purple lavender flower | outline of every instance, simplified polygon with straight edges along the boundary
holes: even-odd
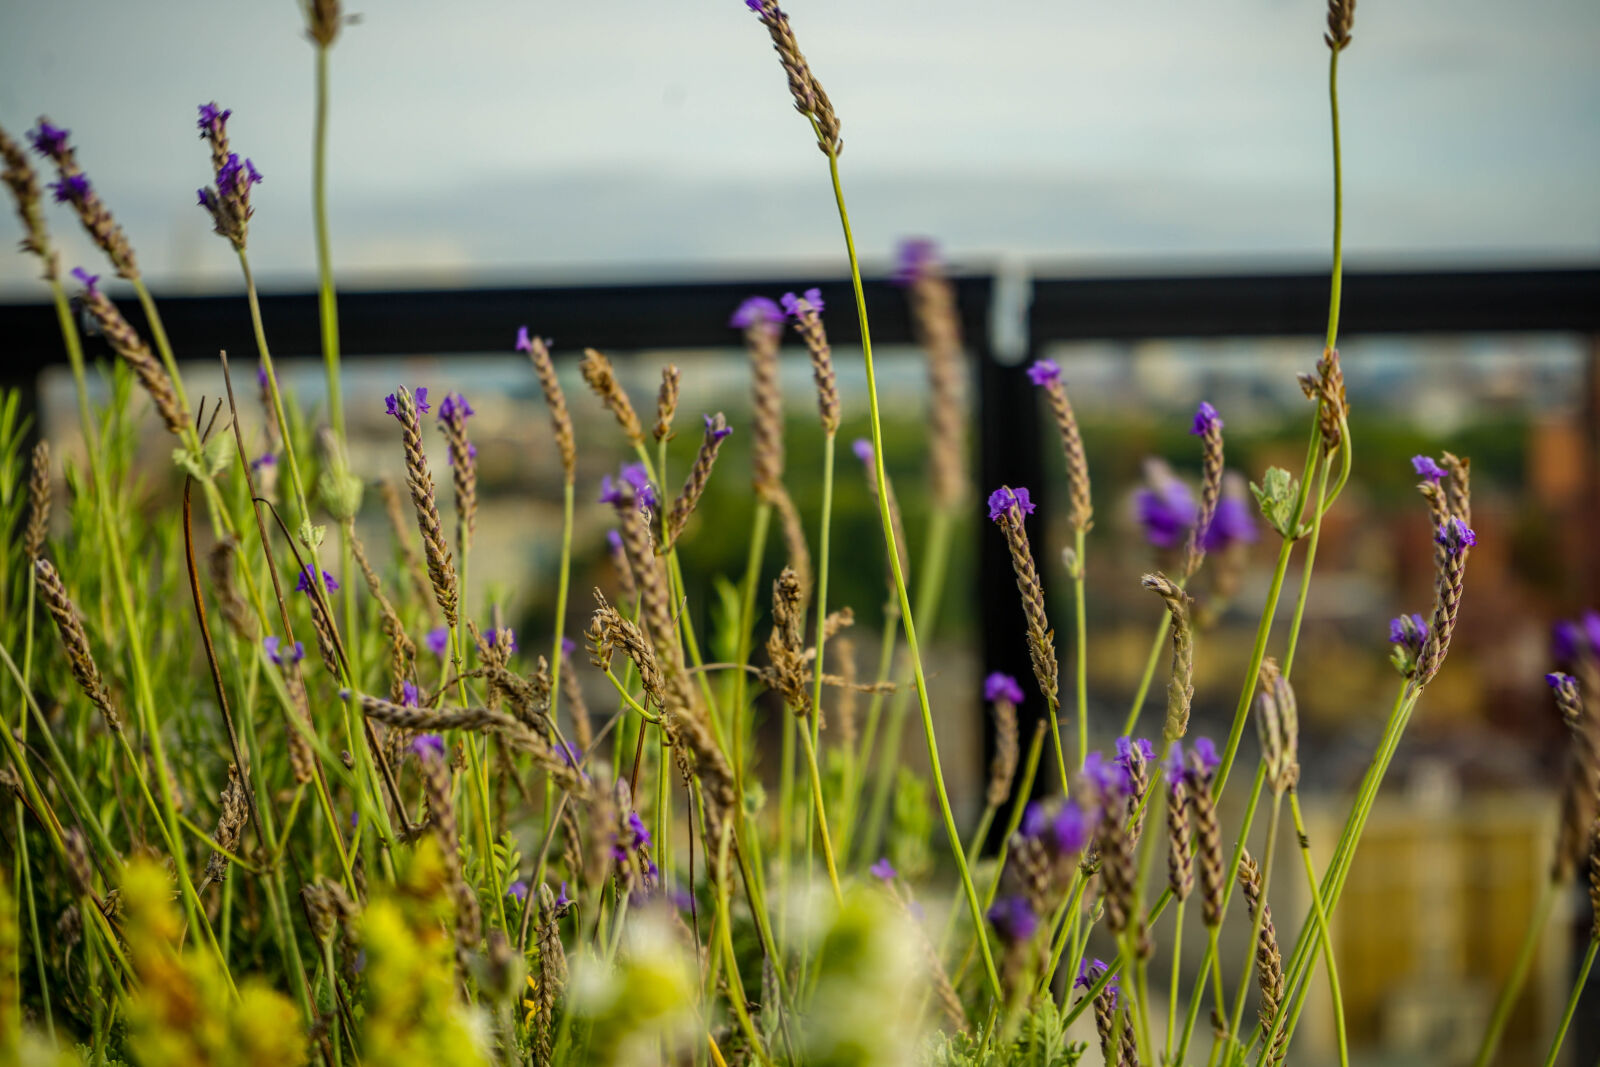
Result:
[[[1574,677],[1563,672],[1551,672],[1544,675],[1546,683],[1553,689],[1560,690],[1570,685],[1576,686],[1576,681]]]
[[[1033,363],[1027,370],[1027,374],[1034,385],[1044,387],[1060,380],[1061,375],[1061,368],[1053,359],[1040,359]]]
[[[1132,792],[1131,777],[1126,767],[1116,760],[1108,760],[1101,752],[1092,752],[1085,758],[1082,768],[1083,777],[1102,795],[1124,795]]]
[[[565,657],[571,655],[576,648],[576,644],[574,640],[568,637],[563,636],[560,641],[561,654]]]
[[[560,892],[555,901],[555,908],[558,910],[571,906],[573,902],[568,891],[568,883],[564,880],[561,884]]]
[[[442,657],[447,653],[450,637],[448,628],[441,626],[429,630],[426,634],[424,640],[426,648],[436,656]]]
[[[1137,490],[1134,497],[1136,518],[1143,530],[1146,539],[1154,548],[1175,549],[1182,544],[1196,516],[1196,504],[1187,485],[1175,478],[1167,478],[1154,485]]]
[[[641,462],[622,466],[620,473],[621,479],[633,488],[638,506],[642,508],[653,508],[658,505],[659,499],[654,486],[650,482],[645,467]]]
[[[69,149],[68,140],[70,131],[55,126],[41,119],[37,127],[27,135],[38,154],[58,160]]]
[[[1014,489],[1003,486],[992,493],[988,498],[989,516],[992,521],[997,521],[1013,507],[1017,508],[1023,516],[1036,511],[1036,505],[1031,502],[1029,491],[1024,486]]]
[[[1189,755],[1191,768],[1198,766],[1200,770],[1200,774],[1207,778],[1220,766],[1221,759],[1212,741],[1208,737],[1197,737],[1191,742]]]
[[[1181,741],[1171,741],[1169,749],[1161,765],[1162,773],[1170,792],[1175,791],[1185,778],[1185,763],[1183,747]]]
[[[1074,980],[1074,988],[1080,988],[1086,991],[1090,990],[1108,970],[1108,966],[1103,960],[1095,959],[1091,961],[1083,961],[1078,975]],[[1112,1007],[1115,1011],[1119,1004],[1120,993],[1119,976],[1113,975],[1104,988],[1110,995]]]
[[[441,735],[434,733],[418,735],[410,744],[410,750],[420,759],[426,760],[434,758],[444,759],[446,750],[445,743]]]
[[[1202,436],[1215,431],[1220,431],[1223,427],[1223,421],[1214,407],[1208,402],[1201,402],[1194,417],[1190,431],[1192,435]]]
[[[649,848],[652,840],[651,834],[637,811],[630,811],[628,818],[629,829],[632,833],[632,846],[636,849]]]
[[[800,301],[793,292],[783,294],[781,302],[784,311],[788,317],[798,319],[800,315]],[[804,300],[809,306],[810,310],[819,315],[823,312],[824,306],[820,289],[812,288],[805,291]]]
[[[897,877],[897,873],[887,856],[883,856],[869,867],[869,873],[884,882],[891,882]]]
[[[1428,637],[1430,628],[1426,620],[1419,614],[1411,614],[1397,617],[1391,620],[1389,631],[1389,642],[1406,650],[1414,657],[1419,654]]]
[[[1048,819],[1035,837],[1042,841],[1056,856],[1064,856],[1081,852],[1089,840],[1092,820],[1090,813],[1072,798],[1064,799],[1053,817]]]
[[[1452,517],[1440,526],[1435,535],[1435,542],[1446,549],[1450,556],[1460,556],[1466,548],[1477,545],[1476,533],[1458,518]]]
[[[295,591],[308,593],[312,590],[315,579],[313,565],[307,564],[300,572]],[[338,582],[330,572],[323,570],[321,575],[325,589],[329,593],[337,592],[340,587]]]
[[[1427,455],[1418,455],[1413,457],[1411,461],[1415,472],[1418,476],[1438,484],[1446,477],[1448,472]]]
[[[703,415],[706,433],[711,441],[719,441],[730,435],[734,430],[730,427],[724,426],[720,428],[714,428],[714,418],[710,415]]]
[[[100,275],[90,274],[85,268],[80,266],[73,269],[71,273],[91,294],[97,291],[97,285]]]
[[[198,123],[198,128],[204,136],[208,134],[220,137],[227,121],[232,114],[231,109],[222,109],[214,102],[198,105],[199,118]]]
[[[269,658],[276,664],[281,667],[300,661],[304,656],[304,647],[303,642],[295,641],[292,648],[287,648],[282,644],[282,639],[275,635],[269,635],[263,639],[263,647]]]
[[[729,321],[730,328],[745,329],[760,325],[781,325],[785,316],[778,304],[769,298],[760,296],[752,296],[743,301],[734,312]]]
[[[509,885],[506,891],[506,896],[513,898],[519,903],[525,902],[529,891],[529,887],[526,881],[518,879]]]
[[[1585,638],[1577,623],[1567,620],[1558,620],[1552,625],[1551,644],[1551,656],[1559,663],[1565,664],[1573,662],[1579,654],[1580,644]]]
[[[852,451],[861,463],[869,466],[874,463],[875,453],[871,439],[866,438],[858,438],[852,444]]]
[[[908,286],[936,269],[939,263],[938,244],[930,238],[908,238],[901,241],[897,249],[896,268],[891,280],[897,285]]]
[[[1581,626],[1587,642],[1590,654],[1600,658],[1600,612],[1591,609],[1584,612],[1581,618]]]
[[[1015,705],[1020,705],[1024,699],[1024,693],[1018,682],[1013,676],[1000,672],[993,672],[985,679],[984,688],[985,700],[992,703],[1001,700],[1005,700]]]
[[[237,153],[231,153],[217,173],[217,189],[220,195],[225,196],[244,195],[255,184],[263,180],[261,175],[249,159],[241,160]]]
[[[999,898],[988,911],[987,916],[1002,940],[1010,944],[1020,944],[1031,939],[1039,927],[1039,919],[1026,898],[1018,894]]]
[[[514,630],[508,626],[502,629],[490,628],[484,632],[484,640],[492,646],[498,643],[501,634],[504,633],[508,639],[510,650],[514,652],[521,652],[518,644]]]
[[[418,413],[426,413],[431,410],[427,400],[427,387],[419,387],[414,390],[413,397]],[[397,394],[391,393],[386,396],[386,413],[399,418],[399,414]]]
[[[606,533],[607,544],[612,552],[619,553],[623,551],[624,547],[620,532],[615,529],[608,529]]]
[[[64,176],[59,182],[50,183],[49,187],[52,191],[56,203],[76,203],[87,199],[90,194],[91,186],[87,177],[81,173]]]
[[[1155,752],[1152,743],[1146,739],[1135,740],[1130,737],[1125,736],[1117,739],[1115,746],[1117,754],[1115,758],[1115,763],[1129,773],[1130,779],[1133,766],[1133,753],[1136,748],[1146,764],[1155,759]]]
[[[476,445],[469,441],[467,447],[467,453],[469,462],[475,460],[478,453]],[[454,467],[454,452],[447,452],[446,457],[447,465]]]
[[[250,462],[250,466],[253,471],[258,471],[266,467],[271,467],[276,465],[276,457],[274,453],[270,452],[266,452]]]
[[[262,389],[267,389],[269,382],[269,376],[264,364],[258,366],[257,375],[258,387]]]
[[[410,707],[417,707],[419,702],[419,692],[415,684],[408,680],[402,683],[402,705]]]
[[[566,764],[575,769],[579,768],[583,755],[582,749],[573,742],[558,742],[553,746],[557,754]]]
[[[476,413],[460,393],[447,393],[444,399],[439,403],[438,418],[443,421],[454,421],[458,415],[462,420]]]
[[[1207,552],[1217,552],[1239,543],[1255,543],[1259,536],[1253,511],[1241,497],[1224,495],[1219,501],[1211,523],[1203,536],[1203,546]]]

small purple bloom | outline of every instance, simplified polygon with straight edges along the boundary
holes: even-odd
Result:
[[[609,529],[606,533],[606,540],[611,551],[615,553],[621,553],[624,548],[622,539],[619,531],[615,529]]]
[[[783,295],[780,299],[784,311],[789,318],[799,319],[802,313],[801,304],[802,298],[797,297],[795,293],[791,292]],[[805,291],[803,295],[803,301],[808,306],[807,310],[818,315],[822,313],[824,307],[820,289],[812,288]]]
[[[429,630],[426,634],[424,639],[426,648],[436,656],[442,657],[447,653],[450,637],[448,628],[441,626]]]
[[[579,746],[571,742],[558,743],[553,746],[557,754],[565,763],[574,768],[578,768],[584,754]]]
[[[1034,385],[1042,387],[1047,386],[1060,380],[1061,374],[1061,367],[1052,359],[1039,359],[1028,368],[1027,374]]]
[[[1170,791],[1176,789],[1184,780],[1184,770],[1185,764],[1183,747],[1180,741],[1173,741],[1170,746],[1161,766],[1163,775]]]
[[[70,131],[55,126],[41,119],[37,128],[30,132],[28,136],[36,151],[53,159],[59,159],[68,149],[68,138]]]
[[[874,462],[875,453],[871,439],[866,438],[857,438],[852,445],[852,451],[861,463],[871,466]]]
[[[199,114],[198,127],[203,134],[209,133],[220,136],[223,127],[231,115],[231,109],[222,109],[214,102],[199,105],[198,110]]]
[[[567,657],[572,654],[576,647],[576,643],[573,639],[563,636],[560,641],[560,647],[562,656]]]
[[[1013,508],[1017,508],[1021,515],[1027,515],[1036,511],[1036,505],[1031,502],[1029,492],[1024,486],[1014,489],[1003,486],[992,493],[988,499],[989,515],[990,519],[997,522]]]
[[[873,876],[885,882],[891,882],[897,877],[897,873],[887,856],[883,856],[869,867],[869,871]]]
[[[1420,454],[1413,457],[1412,462],[1415,474],[1438,485],[1449,473],[1430,457]]]
[[[1013,945],[1029,941],[1038,929],[1039,919],[1026,898],[1019,895],[998,898],[986,914],[1001,939]]]
[[[762,0],[745,0],[746,5],[749,10],[758,14],[762,13]]]
[[[680,885],[670,890],[668,894],[668,900],[677,911],[690,911],[694,905],[694,896]]]
[[[1581,699],[1577,679],[1570,675],[1563,673],[1552,673],[1546,675],[1546,681],[1555,692],[1558,704],[1566,708],[1576,706]]]
[[[1189,756],[1191,768],[1198,767],[1202,775],[1208,778],[1220,765],[1221,760],[1212,741],[1205,737],[1196,737],[1191,743]]]
[[[1133,753],[1136,748],[1146,764],[1155,758],[1154,749],[1150,741],[1146,739],[1135,740],[1130,737],[1125,736],[1117,739],[1115,745],[1117,754],[1115,761],[1117,765],[1131,772],[1133,764]]]
[[[308,593],[312,590],[315,579],[313,565],[307,564],[300,572],[295,591]],[[339,584],[332,574],[323,569],[321,575],[325,589],[329,593],[336,592],[340,588]]]
[[[635,849],[650,847],[652,839],[651,834],[637,811],[630,811],[628,818],[628,824],[632,834],[632,844]]]
[[[1600,612],[1591,609],[1584,612],[1581,618],[1581,623],[1590,654],[1600,658]]]
[[[633,489],[637,506],[641,508],[653,508],[658,505],[659,499],[654,486],[650,482],[643,463],[625,464],[620,470],[620,479]]]
[[[501,634],[505,633],[511,652],[519,652],[520,648],[513,629],[508,626],[502,629],[490,628],[484,632],[484,640],[492,646],[498,643]]]
[[[1546,683],[1553,689],[1561,689],[1565,683],[1572,680],[1572,676],[1561,672],[1551,672],[1544,676]]]
[[[471,461],[475,461],[478,451],[475,444],[469,441],[467,447],[467,454],[470,467]],[[454,463],[454,454],[453,451],[446,454],[447,465],[453,467]]]
[[[597,501],[604,504],[616,504],[621,502],[623,498],[620,484],[614,482],[611,476],[607,474],[602,476],[600,484],[600,493]]]
[[[1085,778],[1102,795],[1124,795],[1132,792],[1132,780],[1127,768],[1117,760],[1108,760],[1101,752],[1091,752],[1085,759],[1082,766],[1082,772]]]
[[[82,174],[74,174],[63,177],[60,181],[48,185],[53,193],[55,203],[73,203],[85,201],[90,194],[91,186],[86,176]]]
[[[250,468],[255,471],[261,470],[262,468],[275,466],[276,462],[275,454],[271,452],[267,452],[251,461]]]
[[[1175,478],[1163,479],[1157,486],[1140,488],[1135,494],[1135,514],[1147,541],[1156,548],[1173,549],[1182,544],[1189,526],[1193,524],[1196,514],[1195,502],[1187,486]]]
[[[419,700],[419,692],[415,684],[408,680],[402,683],[402,702],[404,706],[413,707],[417,707]]]
[[[80,266],[73,269],[71,273],[90,293],[96,292],[100,275],[91,274],[84,268]]]
[[[257,372],[258,387],[262,389],[267,389],[269,382],[269,378],[268,373],[264,365],[259,365]]]
[[[1551,644],[1551,654],[1556,661],[1564,664],[1573,662],[1579,654],[1580,643],[1584,638],[1577,623],[1567,620],[1559,620],[1552,625]]]
[[[1020,705],[1024,699],[1024,693],[1016,678],[1002,672],[993,672],[985,679],[984,688],[985,700],[992,703],[1001,700],[1005,700],[1015,705]]]
[[[475,412],[460,393],[447,393],[445,398],[439,403],[438,418],[443,421],[454,421],[458,415],[462,419],[472,416]]]
[[[741,303],[730,318],[729,326],[733,328],[746,329],[760,325],[780,325],[784,319],[784,314],[776,302],[767,297],[751,296]],[[759,4],[752,10],[759,10]]]
[[[1224,495],[1219,501],[1211,523],[1203,537],[1203,547],[1209,552],[1220,551],[1238,543],[1253,543],[1258,540],[1259,534],[1252,509],[1242,498]]]
[[[1089,813],[1075,801],[1069,798],[1063,801],[1059,809],[1044,829],[1047,835],[1046,842],[1058,856],[1079,853],[1088,842],[1091,822]]]
[[[1092,988],[1108,970],[1107,964],[1102,960],[1096,959],[1092,961],[1085,961],[1081,964],[1079,974],[1074,981],[1074,988],[1080,988],[1086,991]],[[1114,976],[1104,985],[1104,990],[1109,992],[1113,1011],[1118,1006],[1120,997],[1119,976]]]
[[[1460,556],[1467,548],[1478,544],[1475,532],[1458,518],[1451,517],[1435,533],[1435,542],[1446,549],[1451,556]]]
[[[897,249],[896,268],[891,280],[898,285],[907,286],[935,270],[939,262],[937,242],[929,238],[908,238],[901,241]]]
[[[1403,647],[1417,655],[1428,638],[1430,628],[1426,620],[1418,613],[1396,617],[1390,621],[1389,642]]]
[[[249,158],[241,161],[237,153],[231,153],[226,161],[217,173],[217,189],[222,196],[244,196],[254,184],[264,180]]]
[[[730,435],[733,431],[731,427],[724,426],[719,428],[715,428],[715,421],[712,415],[703,415],[705,430],[710,442],[720,441]]]
[[[445,743],[441,735],[435,733],[421,734],[410,743],[410,750],[420,759],[425,760],[435,758],[444,759],[446,750]]]
[[[1213,432],[1220,432],[1224,424],[1215,408],[1208,402],[1201,402],[1194,417],[1190,431],[1192,435],[1203,436]]]
[[[428,413],[430,410],[430,406],[427,400],[428,391],[427,387],[418,387],[415,391],[414,398],[418,411],[422,413]]]
[[[520,903],[525,902],[529,891],[528,884],[523,879],[518,879],[510,884],[506,892],[506,896],[513,898]]]
[[[304,656],[304,647],[303,642],[296,641],[292,648],[286,648],[279,637],[275,635],[269,635],[263,639],[263,646],[269,658],[277,665],[284,666],[300,661]]]
[[[560,892],[555,901],[555,908],[558,910],[572,905],[573,901],[568,892],[568,883],[564,880],[561,884]]]

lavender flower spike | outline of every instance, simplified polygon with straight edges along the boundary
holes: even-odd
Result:
[[[1034,513],[1036,505],[1031,502],[1029,491],[1023,486],[1014,490],[1003,486],[992,493],[988,499],[989,517],[992,521],[1000,522],[1005,514],[1014,508],[1023,516]]]
[[[886,856],[876,861],[870,866],[869,871],[873,876],[885,882],[892,882],[897,876],[897,872]]]
[[[1024,701],[1024,692],[1015,678],[1002,672],[994,672],[986,677],[984,687],[985,700],[992,703],[1003,700],[1019,706]]]
[[[1411,461],[1415,472],[1418,476],[1437,484],[1447,477],[1448,472],[1430,457],[1420,454],[1413,457]]]
[[[1458,518],[1451,517],[1435,533],[1435,542],[1446,550],[1451,556],[1458,556],[1464,553],[1467,548],[1477,545],[1477,538],[1475,532]]]
[[[1052,359],[1039,359],[1028,368],[1027,373],[1034,386],[1044,387],[1061,379],[1061,367]]]

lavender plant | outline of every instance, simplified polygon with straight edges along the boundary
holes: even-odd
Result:
[[[1091,724],[1087,691],[1088,455],[1060,364],[1042,359],[1027,370],[1058,426],[1065,461],[1075,745],[1062,740],[1060,662],[1026,519],[1036,510],[1028,487],[997,486],[985,504],[1012,557],[1036,695],[1004,673],[984,681],[998,740],[978,821],[965,838],[943,774],[933,706],[972,703],[928,676],[919,644],[933,630],[955,523],[979,519],[966,474],[965,364],[953,293],[929,242],[907,244],[899,269],[929,364],[928,502],[914,598],[904,517],[889,478],[864,289],[840,180],[841,122],[776,0],[745,0],[772,39],[793,99],[829,166],[861,333],[871,439],[855,442],[882,525],[888,606],[875,673],[857,670],[850,607],[829,602],[835,441],[849,397],[841,395],[820,291],[751,298],[731,313],[749,351],[754,405],[748,428],[705,412],[700,445],[675,499],[666,500],[668,446],[694,375],[663,373],[650,435],[608,357],[588,348],[579,362],[595,436],[617,431],[634,460],[599,483],[613,572],[594,593],[582,653],[565,634],[579,489],[575,424],[550,345],[524,326],[515,337],[540,387],[563,472],[563,533],[548,656],[524,653],[496,607],[467,599],[479,491],[470,398],[414,384],[359,401],[399,424],[388,466],[404,470],[405,495],[382,481],[388,552],[364,544],[358,524],[368,477],[349,461],[325,205],[328,54],[344,23],[337,2],[306,2],[317,59],[314,197],[328,406],[319,429],[280,387],[246,252],[257,168],[230,150],[227,109],[199,108],[212,179],[198,201],[238,256],[259,357],[257,409],[239,405],[225,354],[226,404],[191,401],[128,238],[84,173],[66,131],[41,119],[29,140],[56,171],[55,191],[142,304],[148,339],[83,266],[79,302],[112,344],[111,402],[95,406],[37,175],[23,146],[0,130],[5,180],[56,306],[77,394],[83,460],[25,447],[15,395],[0,403],[0,518],[20,535],[0,551],[0,653],[17,718],[4,731],[12,880],[0,885],[0,1048],[8,1059],[164,1064],[345,1062],[1074,1065],[1095,1045],[1106,1064],[1187,1064],[1200,1010],[1211,1006],[1210,1064],[1285,1063],[1319,962],[1326,967],[1340,1063],[1350,1062],[1331,923],[1388,767],[1421,696],[1446,663],[1474,545],[1467,460],[1416,459],[1434,542],[1435,604],[1390,624],[1399,690],[1332,854],[1315,857],[1297,794],[1301,756],[1292,673],[1323,520],[1349,479],[1353,455],[1337,343],[1343,254],[1336,64],[1351,38],[1354,2],[1332,0],[1328,23],[1335,187],[1333,260],[1326,345],[1300,383],[1313,405],[1303,471],[1265,470],[1250,490],[1279,548],[1232,721],[1221,743],[1189,733],[1201,633],[1240,592],[1241,548],[1259,536],[1240,474],[1225,469],[1222,414],[1201,402],[1192,426],[1203,468],[1198,498],[1164,465],[1137,496],[1138,519],[1155,552],[1152,647],[1125,720]],[[1556,861],[1533,928],[1580,869],[1600,912],[1596,718],[1600,635],[1564,628],[1550,685],[1575,743]],[[778,355],[789,323],[810,356],[824,445],[814,561],[803,516],[788,492]],[[749,519],[748,564],[709,630],[697,627],[678,551],[704,523]],[[1298,926],[1273,920],[1269,898],[1286,797],[1311,904]],[[756,501],[751,516],[709,515],[708,488],[747,439]],[[176,441],[171,472],[134,469],[135,384]],[[1250,924],[1230,1001],[1219,937],[1238,886]],[[925,781],[898,766],[901,729],[915,698],[932,771]],[[1159,739],[1139,737],[1147,696],[1169,639],[1173,650]],[[1181,947],[1191,897],[1207,944],[1184,999]],[[425,445],[426,415],[443,435],[452,492],[442,500]],[[1483,1044],[1488,1063],[1532,950],[1519,960]],[[1164,1019],[1147,972],[1161,940],[1173,946]],[[1242,791],[1232,776],[1252,719],[1260,742],[1252,782]],[[183,501],[176,515],[146,507],[138,481],[161,481]],[[1305,545],[1286,633],[1273,634],[1296,545]],[[1600,920],[1550,1055],[1555,1060],[1600,939]],[[772,513],[782,524],[784,567],[763,585]],[[757,723],[775,705],[781,755],[766,760]],[[1271,795],[1259,866],[1247,850],[1264,789]],[[1041,697],[1045,711],[1023,751],[1018,712]],[[321,561],[328,521],[340,530],[337,570]],[[930,861],[934,807],[948,848]],[[1047,737],[1056,773],[1039,776]],[[980,846],[1002,824],[992,863]]]

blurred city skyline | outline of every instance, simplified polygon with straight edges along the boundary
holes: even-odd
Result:
[[[841,253],[824,164],[792,107],[765,33],[739,0],[687,4],[523,5],[491,0],[457,11],[408,0],[363,8],[333,50],[329,192],[335,265],[345,287],[731,275],[777,266],[839,273]],[[1322,4],[1248,0],[1198,6],[922,3],[916,6],[797,0],[789,8],[799,39],[844,119],[843,171],[862,253],[881,264],[901,235],[932,233],[960,260],[1027,257],[1081,270],[1199,268],[1268,260],[1306,266],[1327,256],[1330,183]],[[1589,54],[1600,35],[1600,5],[1540,0],[1510,8],[1483,0],[1363,6],[1340,72],[1345,139],[1348,257],[1353,264],[1591,262],[1600,257],[1600,76]],[[83,164],[128,231],[154,284],[169,289],[236,289],[237,267],[192,196],[209,169],[193,126],[195,104],[213,99],[234,110],[233,141],[265,173],[251,235],[252,261],[266,288],[305,288],[315,279],[309,204],[313,58],[294,2],[226,6],[182,0],[131,6],[64,0],[12,8],[0,39],[0,122],[18,136],[43,112],[73,131]],[[38,300],[33,262],[0,256],[0,300]],[[61,210],[50,214],[68,266],[99,261]]]

